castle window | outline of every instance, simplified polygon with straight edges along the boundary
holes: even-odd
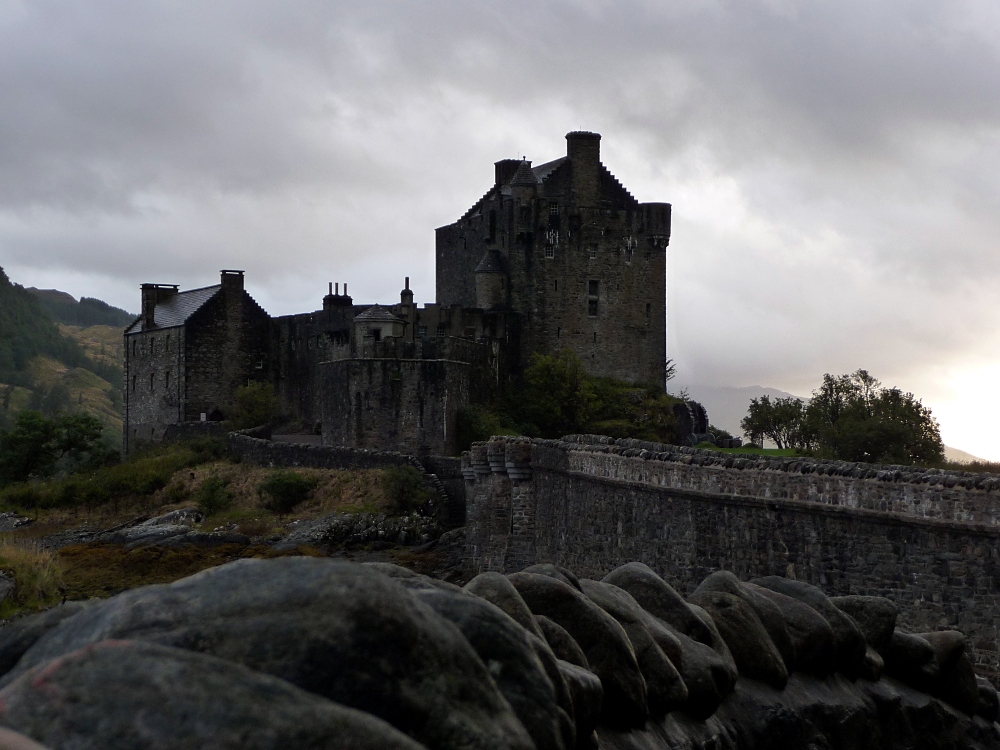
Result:
[[[547,259],[554,259],[554,247],[551,245],[547,245],[544,249],[544,257]]]
[[[489,214],[489,241],[494,242],[496,238],[497,221],[496,216],[496,211],[491,210]]]
[[[381,338],[382,333],[381,328],[371,328],[368,333],[372,337],[374,341],[379,342]]]
[[[132,383],[132,391],[135,392],[137,383],[137,376],[133,374]]]
[[[418,326],[418,336],[422,338],[427,336],[428,331],[427,326]]]
[[[589,256],[591,260],[596,259],[598,252],[598,245],[591,245],[589,249]]]
[[[559,211],[558,208],[558,204],[552,203],[549,207],[549,213],[550,217],[553,216],[558,216]]]
[[[651,318],[651,305],[650,303],[646,303],[645,310],[647,319]]]
[[[599,296],[599,280],[589,280],[588,285],[588,296],[595,297]]]
[[[591,317],[597,317],[598,313],[598,299],[589,299],[588,302],[588,315]]]
[[[558,279],[554,280],[554,291],[558,291]]]
[[[597,343],[597,334],[596,330],[593,334],[593,342],[596,343]]]
[[[165,350],[169,350],[170,344],[170,334],[166,334],[165,341]]]
[[[446,334],[446,327],[443,325],[439,325],[437,329],[437,337],[444,337]]]
[[[155,373],[150,373],[149,380],[149,385],[150,391],[153,391],[154,387],[154,383]]]
[[[171,374],[169,370],[168,369],[165,373],[165,388],[168,389],[170,388],[170,380]]]
[[[263,357],[258,357],[255,365],[256,369],[261,370],[262,370],[264,365],[264,361]]]
[[[134,338],[133,340],[132,353],[133,357],[136,356],[137,348],[137,342]]]
[[[557,338],[560,338],[561,336],[561,327],[557,327]]]
[[[475,338],[475,327],[466,327],[464,330],[464,336],[467,338]]]
[[[520,209],[520,218],[521,222],[526,224],[531,222],[531,206],[522,206]]]

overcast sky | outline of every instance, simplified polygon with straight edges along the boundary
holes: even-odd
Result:
[[[808,395],[826,372],[845,373],[863,366],[887,384],[913,391],[934,409],[947,444],[1000,461],[1000,6],[993,0],[748,0],[351,2],[225,0],[100,1],[2,0],[0,15],[0,263],[15,282],[97,297],[135,311],[141,281],[201,286],[216,282],[219,268],[245,268],[249,291],[274,315],[317,308],[328,281],[348,282],[356,302],[392,301],[409,274],[418,301],[433,301],[433,228],[454,221],[491,186],[495,160],[523,155],[539,163],[565,154],[565,132],[582,128],[602,133],[602,159],[638,200],[672,202],[675,218],[668,263],[669,354],[678,364],[680,384],[760,385]]]

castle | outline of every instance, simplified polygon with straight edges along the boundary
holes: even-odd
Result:
[[[320,311],[272,318],[245,292],[243,271],[223,270],[218,285],[180,292],[176,285],[142,284],[142,315],[125,330],[124,451],[162,439],[168,426],[195,421],[225,420],[238,388],[253,382],[273,383],[284,416],[320,427],[324,444],[399,450],[416,455],[454,454],[458,412],[465,405],[486,402],[516,380],[534,353],[550,354],[568,348],[578,355],[590,374],[665,386],[665,275],[671,216],[669,203],[638,203],[600,161],[600,134],[585,132],[567,133],[567,155],[535,167],[522,158],[497,161],[494,184],[458,221],[436,230],[436,302],[417,307],[407,279],[397,304],[356,306],[344,286],[331,284]]]

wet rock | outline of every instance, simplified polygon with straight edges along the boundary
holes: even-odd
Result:
[[[461,587],[429,576],[424,575],[395,564],[382,562],[367,562],[360,564],[363,566],[395,580],[401,585],[410,590],[442,590],[454,592],[462,592]]]
[[[528,573],[515,573],[508,577],[534,614],[547,616],[567,630],[584,652],[591,669],[600,678],[603,688],[603,702],[602,717],[605,722],[618,726],[642,726],[648,718],[646,686],[627,635],[617,621],[572,586],[552,577]]]
[[[576,746],[576,734],[574,706],[571,694],[562,673],[559,668],[559,661],[543,638],[539,638],[526,630],[528,639],[545,672],[552,684],[555,692],[557,706],[561,709],[559,718],[561,727],[561,734],[566,748],[572,748]]]
[[[687,701],[688,691],[676,667],[658,645],[647,628],[644,621],[648,616],[629,594],[612,585],[583,578],[580,582],[583,593],[592,601],[617,620],[628,636],[646,684],[648,707],[652,718],[657,719],[680,707]]]
[[[957,631],[939,631],[917,634],[920,638],[929,643],[934,652],[935,661],[938,668],[938,676],[931,684],[930,693],[970,715],[979,713],[979,689],[973,665],[966,651],[967,641],[965,636]]]
[[[6,674],[14,667],[28,649],[42,636],[65,620],[75,615],[86,607],[86,602],[68,602],[39,613],[14,620],[0,628],[0,675]]]
[[[783,689],[788,679],[788,674],[782,657],[752,607],[740,597],[720,591],[703,590],[689,597],[693,603],[702,607],[709,613],[732,654],[740,674],[766,683],[777,689]]]
[[[539,638],[545,638],[529,608],[515,588],[505,576],[496,572],[485,572],[476,576],[464,586],[465,590],[482,598],[498,607],[523,627],[531,632]]]
[[[555,689],[529,639],[528,632],[496,606],[474,595],[461,590],[454,592],[437,589],[426,589],[415,592],[418,597],[440,615],[455,624],[486,666],[493,680],[533,740],[537,750],[572,750],[564,745]]]
[[[143,642],[101,641],[34,668],[0,691],[0,722],[54,748],[101,748],[105,750],[153,750],[184,747],[210,747],[222,750],[370,749],[419,750],[422,746],[375,716],[341,706],[281,680],[211,656]]]
[[[834,634],[835,664],[837,670],[852,678],[857,677],[861,672],[864,659],[866,641],[857,624],[852,619],[833,604],[822,590],[813,585],[776,576],[754,579],[753,583],[792,597],[814,608],[820,615],[826,619]]]
[[[689,716],[699,721],[707,719],[714,714],[718,707],[732,691],[736,682],[737,673],[713,648],[676,631],[675,635],[682,648],[680,672],[688,692],[688,699],[681,709]]]
[[[560,659],[576,665],[584,669],[590,670],[589,662],[583,651],[567,630],[549,618],[542,615],[536,615],[535,619],[546,641],[556,656]]]
[[[882,676],[884,672],[884,660],[880,653],[870,646],[867,646],[864,660],[860,677],[873,682],[878,681]]]
[[[747,583],[746,587],[774,602],[781,611],[795,651],[796,659],[796,669],[820,678],[826,677],[834,671],[836,656],[833,631],[827,620],[810,606],[798,600],[773,590]]]
[[[590,671],[559,659],[558,666],[572,699],[578,746],[584,746],[592,736],[602,714],[603,704],[603,688],[600,679]]]
[[[775,603],[751,588],[745,585],[733,574],[727,571],[718,571],[705,578],[692,594],[696,595],[705,591],[719,591],[737,596],[747,603],[756,614],[782,657],[786,670],[790,674],[795,667],[795,649],[781,610]]]
[[[884,653],[885,673],[902,681],[922,691],[929,692],[939,675],[939,669],[934,650],[930,643],[918,636],[901,632],[896,629]]]
[[[572,586],[578,590],[582,590],[580,584],[578,577],[571,571],[564,567],[546,563],[529,566],[521,572],[548,576],[564,582]]]
[[[49,749],[20,733],[0,726],[0,750],[49,750]]]
[[[994,723],[1000,716],[1000,701],[996,690],[991,682],[985,678],[981,677],[976,677],[978,691],[979,703],[979,714],[989,721]]]
[[[868,644],[881,653],[887,648],[892,637],[899,611],[898,604],[884,597],[864,596],[831,597],[830,601],[839,609],[853,618]]]
[[[107,638],[137,639],[204,652],[276,676],[326,698],[376,715],[429,746],[445,748],[531,748],[530,738],[489,677],[485,666],[458,630],[396,582],[366,567],[324,558],[290,557],[266,560],[244,559],[205,571],[167,586],[145,586],[92,605],[39,639],[16,666],[15,673]],[[3,685],[18,675],[11,673],[4,678]]]
[[[648,612],[667,623],[676,630],[703,643],[710,643],[712,638],[708,628],[678,593],[649,567],[641,563],[631,562],[617,568],[602,580],[626,591]]]

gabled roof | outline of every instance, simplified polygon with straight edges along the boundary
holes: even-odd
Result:
[[[156,306],[154,312],[154,321],[157,328],[167,328],[181,326],[198,310],[222,289],[221,284],[202,288],[179,292],[160,302]],[[126,333],[134,333],[141,330],[141,317],[126,329]]]
[[[355,317],[354,321],[377,322],[403,322],[402,319],[395,315],[387,308],[376,304],[366,310]]]
[[[553,172],[567,160],[565,156],[532,168],[532,171],[537,181],[540,183],[544,182]]]

